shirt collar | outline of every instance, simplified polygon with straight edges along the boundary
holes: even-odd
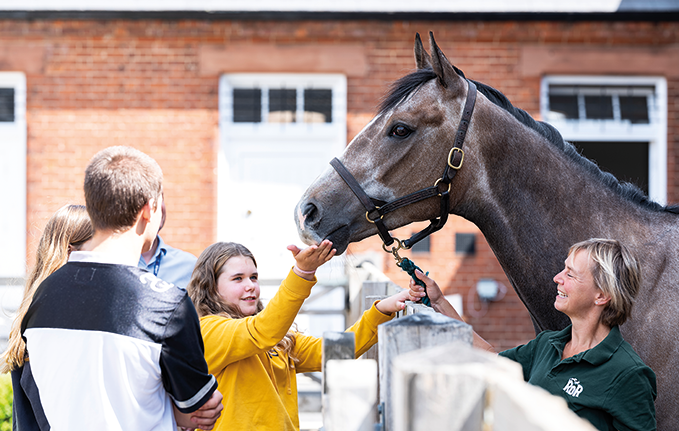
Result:
[[[158,234],[156,238],[158,241],[158,245],[157,243],[156,249],[152,257],[148,263],[144,259],[140,254],[140,261],[145,267],[154,263],[158,260],[159,256],[164,256],[167,252],[167,246]]]
[[[572,357],[573,360],[579,362],[582,360],[586,361],[593,365],[599,365],[609,360],[610,358],[623,342],[623,340],[618,326],[613,326],[611,330],[604,340],[592,348]],[[571,339],[572,324],[563,330],[557,332],[550,336],[550,343],[562,354],[566,343]]]
[[[154,261],[162,252],[163,256],[167,253],[167,246],[159,235],[157,235],[158,243],[156,250],[154,254]]]
[[[129,257],[124,257],[114,254],[89,251],[72,251],[67,262],[76,262],[113,264],[133,266],[138,266],[134,263],[132,263]]]

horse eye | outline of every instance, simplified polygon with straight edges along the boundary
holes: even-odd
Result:
[[[396,124],[392,129],[390,133],[391,136],[399,138],[404,138],[408,136],[412,133],[412,130],[406,126],[402,124]]]

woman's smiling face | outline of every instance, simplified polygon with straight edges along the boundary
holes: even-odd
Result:
[[[572,318],[577,317],[588,311],[595,306],[595,302],[602,292],[595,285],[591,269],[591,262],[587,252],[580,250],[568,256],[566,261],[564,270],[554,277],[558,290],[555,302],[555,308]]]
[[[243,256],[234,256],[226,261],[217,280],[217,289],[219,294],[226,303],[239,309],[244,316],[251,316],[256,314],[260,293],[257,268],[251,258]]]

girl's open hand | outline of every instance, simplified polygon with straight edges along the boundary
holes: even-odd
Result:
[[[402,311],[405,307],[405,301],[412,300],[409,290],[403,290],[382,300],[377,303],[376,306],[377,310],[384,314],[389,315],[395,312]]]
[[[313,245],[303,249],[299,249],[296,245],[290,245],[286,248],[291,251],[296,261],[296,266],[295,271],[300,277],[307,279],[313,279],[313,273],[319,267],[331,259],[336,254],[336,249],[332,249],[332,242],[328,240],[323,240],[320,245]],[[300,272],[296,271],[298,268]]]

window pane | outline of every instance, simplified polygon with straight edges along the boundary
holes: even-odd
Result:
[[[475,254],[475,234],[471,233],[456,233],[455,238],[455,249],[456,253],[472,255]]]
[[[415,253],[429,253],[430,251],[430,236],[428,236],[423,239],[412,246],[411,251]]]
[[[549,111],[561,114],[566,119],[579,119],[578,110],[578,103],[576,95],[549,95]]]
[[[621,120],[628,120],[635,124],[641,123],[642,124],[648,124],[649,122],[647,96],[620,96],[619,98],[621,115]]]
[[[309,123],[332,123],[332,89],[304,89],[304,122]]]
[[[296,89],[271,89],[269,92],[269,111],[268,122],[273,123],[290,123],[295,122],[296,104]]]
[[[233,90],[233,122],[248,122],[257,123],[261,122],[261,89],[239,89],[237,88]]]
[[[585,96],[586,119],[613,119],[612,96]]]
[[[0,122],[14,122],[15,118],[14,107],[14,88],[0,88]]]

